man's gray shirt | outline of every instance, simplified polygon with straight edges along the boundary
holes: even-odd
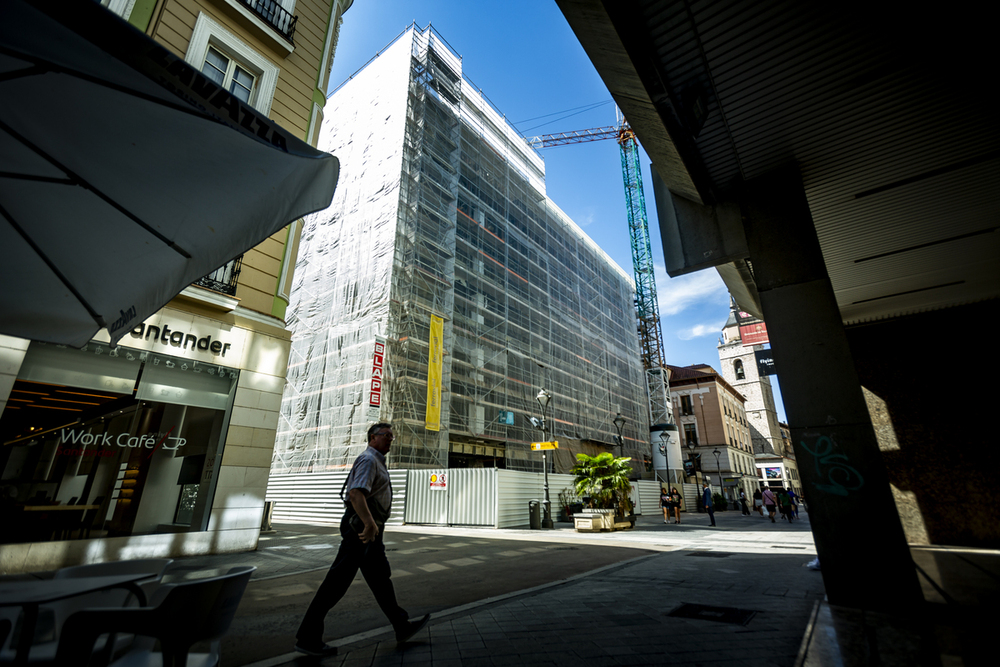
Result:
[[[346,484],[347,493],[356,488],[365,490],[373,498],[386,510],[390,510],[392,501],[392,489],[389,475],[385,462],[385,456],[370,446],[358,456],[348,477]],[[345,498],[345,503],[350,501]]]

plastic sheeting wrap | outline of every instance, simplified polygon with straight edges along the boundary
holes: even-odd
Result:
[[[330,208],[305,220],[289,311],[293,343],[271,475],[326,471],[348,466],[365,445],[365,429],[377,419],[392,422],[396,435],[389,467],[432,468],[493,466],[540,471],[542,456],[529,450],[529,443],[543,438],[526,417],[540,415],[535,396],[542,386],[552,393],[546,437],[560,440],[556,467],[568,470],[574,451],[600,452],[613,442],[615,413],[626,417],[624,454],[650,459],[648,412],[633,309],[634,283],[544,193],[544,162],[462,74],[462,61],[431,29],[410,29],[329,98],[319,146],[341,157],[341,180]],[[440,431],[425,427],[430,316],[444,319]],[[386,340],[385,375],[379,386],[380,406],[373,406],[373,346]]]
[[[372,340],[386,334],[393,263],[406,114],[409,53],[398,48],[369,65],[365,76],[347,84],[341,94],[327,101],[319,145],[336,146],[344,153],[342,163],[350,165],[328,210],[305,217],[291,295],[288,322],[293,338],[273,462],[274,473],[334,470],[350,464],[365,447],[366,416],[364,402],[371,369]]]

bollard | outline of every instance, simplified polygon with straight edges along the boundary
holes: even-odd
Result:
[[[541,529],[541,518],[540,501],[536,500],[530,500],[528,504],[529,514],[529,525],[530,529]]]

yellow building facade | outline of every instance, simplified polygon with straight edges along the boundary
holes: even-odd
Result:
[[[105,330],[81,350],[0,336],[0,499],[12,527],[0,540],[0,574],[44,570],[85,562],[251,550],[257,545],[291,338],[284,321],[301,224],[299,220],[190,287],[112,346]],[[307,142],[315,146],[342,17],[354,0],[105,0],[102,4],[239,98]],[[209,146],[191,154],[192,164],[211,159]]]

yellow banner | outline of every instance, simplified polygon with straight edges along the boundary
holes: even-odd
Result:
[[[428,365],[428,377],[425,422],[425,429],[429,431],[440,431],[441,407],[441,388],[443,337],[443,318],[431,314],[430,322]]]

